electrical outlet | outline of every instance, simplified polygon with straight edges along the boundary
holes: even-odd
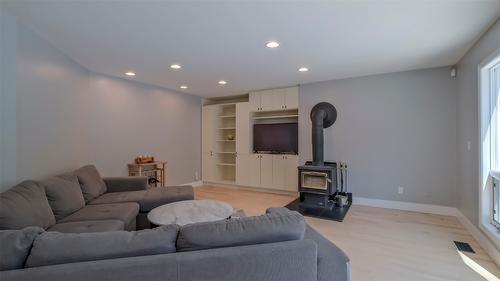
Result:
[[[399,186],[398,189],[398,194],[404,194],[404,187]]]
[[[198,171],[196,171],[194,175],[195,182],[196,181],[200,180],[199,179]]]
[[[470,151],[471,149],[471,141],[467,141],[466,145],[467,147],[467,151]]]

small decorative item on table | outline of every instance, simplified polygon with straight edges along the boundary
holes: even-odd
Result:
[[[166,186],[166,181],[167,161],[155,161],[154,157],[150,155],[140,155],[134,159],[134,163],[128,164],[129,176],[147,176],[149,184],[156,187],[162,187]]]

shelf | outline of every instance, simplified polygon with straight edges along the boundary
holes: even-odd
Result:
[[[236,154],[236,152],[224,152],[220,151],[222,152],[214,152],[217,154]]]
[[[218,142],[234,142],[237,140],[215,140]]]
[[[222,118],[236,118],[236,115],[220,115],[217,117]]]
[[[216,163],[216,165],[221,166],[236,166],[236,164],[234,163]]]
[[[237,128],[233,127],[224,127],[222,128],[218,128],[216,129],[223,130],[234,130]]]
[[[255,120],[262,119],[271,119],[288,118],[296,118],[300,115],[295,114],[293,115],[281,115],[263,116],[255,116],[251,118]]]

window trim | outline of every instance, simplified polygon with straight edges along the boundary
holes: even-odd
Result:
[[[478,131],[479,160],[478,195],[479,202],[478,211],[478,221],[479,227],[482,231],[495,245],[500,250],[500,234],[496,227],[492,224],[492,218],[490,210],[492,209],[491,196],[491,192],[484,191],[491,183],[491,177],[490,172],[492,163],[491,148],[491,139],[492,141],[491,130],[488,128],[490,123],[486,123],[491,117],[492,108],[491,91],[491,68],[500,62],[500,48],[498,48],[478,65],[477,79],[478,89],[478,118],[479,122]]]

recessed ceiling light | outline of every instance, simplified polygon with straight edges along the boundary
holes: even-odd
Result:
[[[182,89],[186,89],[189,87],[185,85],[181,85],[180,88]]]
[[[297,70],[300,72],[306,72],[310,70],[306,67],[301,67]]]
[[[182,66],[178,64],[172,64],[170,67],[170,68],[175,69],[180,69]]]
[[[133,76],[137,75],[133,72],[129,72],[131,71],[127,72],[126,71],[125,75],[129,76]]]
[[[266,47],[271,48],[276,48],[280,46],[279,42],[275,41],[270,41],[266,43]]]
[[[226,85],[228,83],[224,80],[221,80],[217,82],[222,85]]]

